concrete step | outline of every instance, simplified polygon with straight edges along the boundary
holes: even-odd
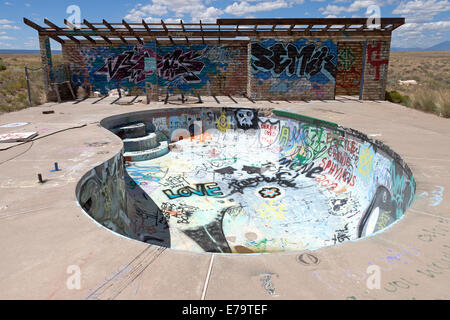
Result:
[[[135,124],[128,125],[126,126],[120,127],[114,130],[115,133],[122,139],[136,138],[145,136],[147,134],[146,129],[146,125],[143,123],[137,123]]]
[[[123,139],[124,147],[126,152],[144,151],[146,150],[155,148],[159,146],[159,145],[156,133],[150,133],[146,135],[141,137],[135,138],[131,138]]]
[[[169,153],[169,146],[167,142],[166,141],[162,141],[158,147],[151,149],[143,151],[126,152],[124,153],[124,157],[126,161],[133,162],[151,160],[156,158],[161,157]]]

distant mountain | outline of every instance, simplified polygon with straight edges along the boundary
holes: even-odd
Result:
[[[450,49],[450,41],[445,41],[429,48],[428,49],[427,51],[449,51]]]
[[[39,54],[40,52],[40,50],[34,50],[16,49],[0,49],[0,54]],[[55,54],[60,54],[61,52],[61,50],[52,50],[52,53]]]
[[[450,41],[445,41],[443,42],[428,48],[404,48],[392,47],[391,50],[392,52],[407,51],[450,51]]]

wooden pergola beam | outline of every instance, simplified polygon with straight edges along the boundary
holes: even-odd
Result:
[[[83,24],[84,24],[91,29],[96,32],[99,33],[98,30],[98,29],[85,19],[83,20]],[[107,37],[103,35],[99,34],[99,36],[104,39],[107,43],[112,44],[111,40]]]
[[[163,29],[164,29],[172,44],[174,44],[173,38],[172,38],[166,25],[162,19],[161,18],[161,23],[163,27]]]
[[[134,36],[137,39],[139,43],[143,45],[144,44],[142,40],[134,33],[134,31],[128,23],[124,20],[122,20],[122,24],[129,30],[130,34]]]
[[[152,36],[152,32],[150,28],[147,23],[146,23],[144,19],[142,19],[142,23],[145,28],[150,36]]]
[[[288,32],[290,33],[288,34],[292,34],[292,30],[294,29],[295,25],[296,24],[292,24],[289,28]]]
[[[216,22],[219,25],[235,25],[239,24],[254,25],[256,24],[261,25],[309,25],[311,24],[316,25],[329,25],[327,24],[338,25],[349,24],[354,25],[365,24],[368,18],[286,18],[257,18],[255,19],[217,19]],[[405,18],[400,18],[394,17],[392,18],[380,18],[382,23],[391,24],[405,24]]]
[[[199,21],[200,25],[201,35],[202,39],[202,43],[205,44],[205,41],[203,31],[202,21],[201,20]]]
[[[128,45],[128,43],[124,37],[119,34],[115,28],[104,19],[103,19],[102,23],[113,33],[113,35],[117,36],[123,43]]]
[[[180,18],[180,22],[183,32],[187,32],[186,31],[182,20]],[[185,36],[185,37],[187,44],[189,44],[189,40],[187,36]]]
[[[326,37],[344,35],[339,33],[339,29],[336,31],[311,30],[307,29],[307,30],[298,31],[293,29],[291,36],[287,29],[281,30],[277,30],[273,32],[259,29],[258,32],[258,37],[278,37],[301,36],[313,36]],[[221,38],[248,37],[256,36],[252,29],[248,30],[241,30],[238,32],[234,31],[212,31],[204,29],[202,31],[191,31],[187,32],[187,36],[191,38],[200,37],[203,35],[206,41],[210,38],[217,38],[220,36]],[[361,31],[353,30],[352,28],[352,35],[363,35],[367,36],[388,35],[392,33],[387,30],[373,29],[369,29]],[[104,35],[110,37],[131,37],[128,31],[117,31],[117,33],[112,33],[104,30],[98,32],[98,36]],[[165,37],[170,38],[173,33],[162,30],[158,31],[152,31],[154,37]],[[39,33],[42,35],[49,36],[64,36],[66,35],[56,31],[47,29]],[[147,31],[134,31],[137,36],[143,37],[148,35]],[[184,36],[181,30],[178,34],[181,38]]]
[[[42,32],[40,31],[44,31],[44,28],[38,25],[32,21],[26,18],[23,18],[24,23],[29,26],[36,30],[40,33]],[[61,44],[64,44],[65,42],[64,40],[55,35],[51,35],[53,36],[48,36]]]
[[[44,18],[44,23],[66,36],[71,40],[77,43],[78,44],[80,44],[80,41],[74,37],[67,33],[59,27],[50,21],[48,19]]]
[[[347,29],[352,25],[348,24],[345,24],[343,28],[340,29],[340,31],[343,31]]]
[[[77,28],[66,19],[64,19],[64,24],[76,31],[77,31],[90,42],[94,44],[97,42],[88,35],[84,34],[81,30]]]
[[[100,37],[110,44],[123,43],[127,44],[134,43],[144,44],[143,38],[150,36],[155,39],[167,38],[174,45],[174,38],[184,38],[185,43],[192,44],[195,38],[201,38],[201,43],[212,43],[215,39],[220,45],[225,37],[231,39],[239,37],[296,37],[309,36],[323,37],[348,36],[347,31],[354,37],[375,38],[391,36],[392,31],[404,23],[404,18],[380,18],[382,28],[378,29],[368,28],[366,18],[334,18],[312,19],[218,19],[216,24],[212,23],[184,23],[182,19],[176,23],[166,23],[161,19],[161,24],[144,22],[140,23],[132,23],[124,21],[117,23],[109,23],[105,20],[101,23],[90,23],[84,19],[85,28],[74,28],[64,19],[65,24],[70,27],[59,27],[46,19],[45,22],[51,27],[42,27],[24,17],[24,23],[38,31],[40,36],[50,37],[61,43],[67,43],[69,39],[76,43],[87,42],[99,44],[101,41],[94,38]],[[81,37],[88,39],[85,42]],[[295,27],[302,25],[301,29]],[[279,26],[287,26],[282,28]]]

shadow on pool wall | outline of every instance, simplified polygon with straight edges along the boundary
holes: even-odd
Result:
[[[76,191],[78,203],[88,215],[107,228],[119,234],[155,245],[194,252],[255,253],[316,249],[366,237],[386,229],[401,218],[414,199],[415,183],[411,170],[398,154],[379,141],[375,141],[355,130],[344,128],[332,123],[284,111],[240,108],[202,108],[157,109],[114,116],[101,121],[103,127],[117,134],[118,128],[131,124],[144,124],[146,132],[155,133],[159,142],[169,142],[169,153],[152,160],[125,162],[123,150],[113,158],[88,172],[78,183]]]

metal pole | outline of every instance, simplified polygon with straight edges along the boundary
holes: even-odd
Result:
[[[26,65],[25,67],[26,80],[27,84],[28,98],[30,107],[32,107],[31,93],[29,77],[28,68]]]

